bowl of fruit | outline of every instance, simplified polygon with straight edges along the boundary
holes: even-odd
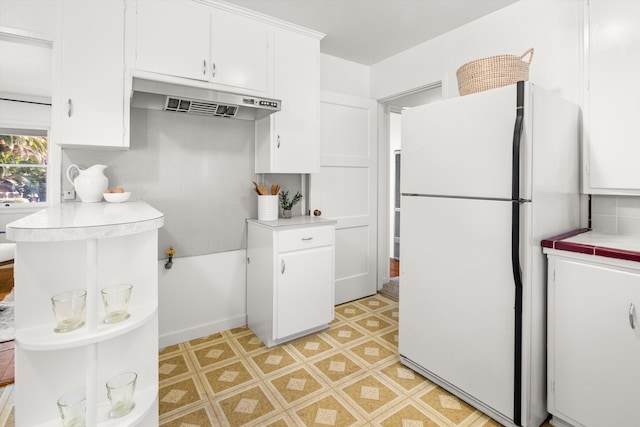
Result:
[[[130,197],[131,193],[125,191],[122,187],[118,187],[113,189],[107,189],[103,194],[104,199],[108,202],[113,203],[118,203],[127,201]]]

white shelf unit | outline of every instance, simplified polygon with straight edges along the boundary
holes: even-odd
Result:
[[[56,402],[60,396],[77,388],[86,390],[87,426],[112,426],[157,425],[158,359],[157,229],[163,225],[163,215],[142,202],[120,204],[117,209],[107,203],[89,204],[76,203],[51,208],[7,225],[7,236],[16,242],[15,279],[16,316],[15,353],[16,384],[15,409],[16,426],[58,426],[61,422]],[[73,289],[87,290],[86,324],[75,331],[57,334],[53,330],[56,324],[51,305],[50,296]],[[110,408],[105,385],[109,378],[125,371],[133,371],[138,374],[134,410],[123,418],[111,419],[108,415]],[[131,317],[121,323],[105,324],[100,290],[106,286],[128,282],[133,285],[130,304]],[[93,214],[88,217],[82,214],[88,211]]]

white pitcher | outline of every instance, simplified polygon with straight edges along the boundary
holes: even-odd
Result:
[[[80,169],[77,165],[73,164],[67,168],[66,174],[69,181],[75,189],[78,196],[82,202],[99,202],[103,199],[103,194],[108,187],[108,179],[104,174],[104,170],[108,167],[104,165],[94,165],[86,169]],[[71,177],[71,172],[74,168],[78,171],[78,175],[73,180]]]

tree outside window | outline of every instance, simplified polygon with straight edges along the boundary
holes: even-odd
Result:
[[[5,204],[46,202],[47,149],[47,136],[19,135],[0,135],[0,203]]]

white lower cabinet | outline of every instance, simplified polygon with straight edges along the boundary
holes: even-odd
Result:
[[[335,222],[320,220],[309,217],[300,217],[275,221],[248,220],[247,273],[247,324],[268,347],[326,328],[333,319],[334,313],[334,284]]]
[[[54,206],[9,224],[7,228],[7,238],[16,242],[15,273],[15,375],[16,379],[15,402],[15,423],[16,427],[62,426],[57,406],[58,397],[82,388],[86,395],[86,426],[158,426],[158,356],[157,229],[163,225],[163,215],[143,202],[129,202],[119,204],[97,203],[71,203]],[[85,324],[74,331],[55,333],[56,322],[52,309],[51,296],[71,290],[86,290]],[[107,396],[106,383],[110,378],[130,370],[137,374],[133,411],[120,418],[110,418],[111,407]],[[103,288],[124,283],[133,285],[129,307],[130,318],[118,323],[105,323],[105,313],[100,293]]]
[[[612,426],[639,426],[640,390],[640,274],[639,263],[598,256],[569,253],[564,256],[562,251],[550,251],[548,270],[549,278],[548,301],[548,410],[553,416],[552,425],[593,427]]]

